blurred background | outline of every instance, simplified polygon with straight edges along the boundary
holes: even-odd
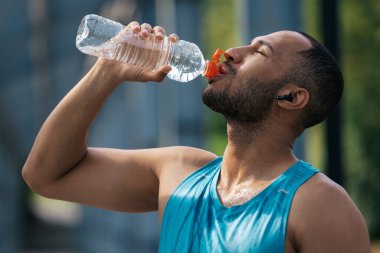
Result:
[[[126,24],[133,20],[164,26],[169,33],[176,32],[182,39],[197,43],[208,59],[217,47],[224,49],[247,43],[256,36],[284,29],[305,31],[325,43],[341,64],[346,82],[344,97],[340,105],[327,121],[306,131],[296,144],[296,152],[301,158],[310,162],[346,188],[364,215],[368,225],[374,252],[379,252],[380,222],[380,119],[378,111],[380,107],[380,1],[347,0],[343,1],[329,0],[150,0],[139,1],[135,0],[15,0],[2,1],[0,11],[0,219],[0,253],[27,252],[83,252],[87,253],[156,252],[159,241],[159,227],[156,213],[138,214],[126,214],[42,198],[32,193],[24,184],[21,177],[21,169],[37,133],[46,117],[60,100],[80,79],[93,63],[95,59],[80,53],[75,46],[75,37],[81,18],[87,14],[94,13]],[[119,148],[141,148],[174,145],[187,145],[206,148],[222,156],[226,142],[224,118],[206,109],[201,100],[201,92],[206,83],[205,79],[199,78],[184,84],[166,80],[160,84],[149,83],[145,84],[127,83],[120,85],[99,114],[91,130],[90,145]]]

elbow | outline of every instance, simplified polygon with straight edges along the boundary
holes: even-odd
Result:
[[[36,179],[35,173],[33,173],[33,170],[27,163],[23,166],[22,171],[22,177],[24,181],[31,190],[38,193],[38,183]]]
[[[26,183],[30,188],[33,183],[33,173],[31,173],[31,168],[28,164],[28,160],[27,160],[24,165],[21,172],[21,175],[25,183]]]
[[[29,188],[34,192],[45,197],[49,197],[50,193],[46,191],[47,187],[45,186],[48,185],[39,179],[43,178],[36,172],[34,168],[26,163],[23,167],[22,170],[21,174],[24,181]]]

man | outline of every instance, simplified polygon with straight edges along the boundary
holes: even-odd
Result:
[[[365,252],[370,252],[370,245],[366,225],[358,209],[344,190],[308,164],[297,159],[293,153],[294,140],[306,129],[322,121],[339,101],[343,87],[343,80],[338,66],[329,53],[317,42],[306,34],[288,31],[283,31],[256,38],[249,45],[228,49],[225,54],[226,61],[219,66],[220,74],[210,79],[208,85],[203,94],[204,103],[227,118],[228,144],[222,159],[207,151],[188,147],[172,147],[138,150],[122,150],[86,147],[88,129],[105,100],[122,81],[161,81],[170,70],[170,66],[162,66],[155,72],[145,71],[137,67],[100,58],[89,72],[58,105],[45,122],[38,135],[23,169],[23,176],[30,187],[43,196],[119,211],[134,212],[158,211],[159,219],[162,224],[160,252]],[[144,39],[152,32],[161,40],[165,33],[163,28],[133,22],[128,26]],[[169,39],[174,42],[178,39],[172,34]]]

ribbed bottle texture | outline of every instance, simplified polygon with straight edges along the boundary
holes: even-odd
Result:
[[[127,29],[119,23],[93,14],[89,14],[83,18],[79,27],[76,39],[76,45],[78,49],[84,53],[98,57],[102,57],[114,60],[120,61],[139,66],[147,70],[154,71],[160,66],[168,64],[173,68],[167,77],[177,81],[184,82],[191,81],[199,75],[204,73],[206,67],[206,63],[200,50],[196,44],[181,40],[176,43],[170,42],[166,36],[161,40],[157,40],[153,33],[147,38],[143,39],[138,35]]]

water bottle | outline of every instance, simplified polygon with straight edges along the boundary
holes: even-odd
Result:
[[[131,29],[125,29],[125,26],[119,23],[91,13],[83,18],[79,27],[76,39],[76,46],[82,52],[94,56],[120,61],[139,66],[147,70],[153,71],[163,65],[170,65],[172,69],[167,76],[171,79],[181,82],[187,82],[192,80],[201,74],[209,78],[219,73],[217,65],[219,58],[223,53],[219,48],[213,57],[214,61],[206,61],[197,45],[183,40],[173,43],[169,41],[166,35],[163,40],[158,41],[152,33],[148,38],[143,39],[137,34],[133,33]]]

